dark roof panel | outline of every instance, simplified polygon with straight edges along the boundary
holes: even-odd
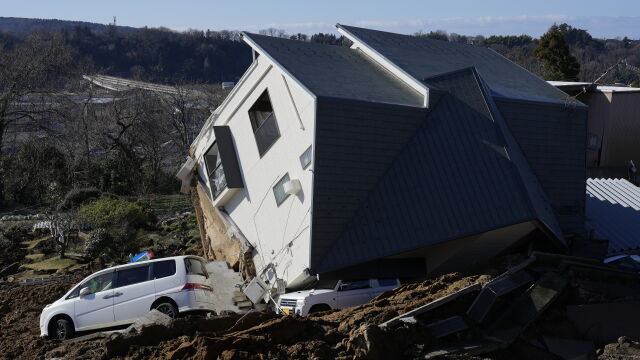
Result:
[[[415,106],[423,106],[423,96],[383,68],[372,61],[358,50],[353,50],[347,47],[329,45],[244,33],[244,35],[254,42],[310,90],[318,96],[360,100],[374,102]]]
[[[526,170],[527,164],[512,140],[507,139],[507,129],[493,113],[479,78],[472,68],[430,80],[429,85],[447,92],[436,105],[381,178],[353,213],[353,217],[341,226],[332,228],[332,237],[319,238],[314,233],[313,242],[322,241],[323,253],[312,251],[312,271],[323,272],[452,240],[527,221],[538,219],[549,226],[552,233],[561,237],[550,209],[540,210],[535,203],[541,192],[529,177],[534,176]],[[319,173],[331,163],[321,163],[319,158],[315,169]],[[314,211],[314,232],[317,230],[318,212]],[[317,157],[322,145],[322,138],[318,138]],[[313,248],[317,250],[321,245],[316,243]],[[324,180],[316,176],[315,182]],[[319,118],[319,126],[324,118]]]
[[[317,106],[315,152],[314,165],[313,216],[311,249],[312,259],[321,259],[372,190],[425,119],[427,115],[427,109],[340,100],[333,98],[319,98]]]
[[[562,102],[567,101],[575,102],[568,95],[547,83],[542,79],[490,49],[471,45],[437,40],[373,30],[343,25],[338,25],[353,35],[420,81],[427,78],[473,66],[487,83],[495,95],[504,97],[530,100]]]

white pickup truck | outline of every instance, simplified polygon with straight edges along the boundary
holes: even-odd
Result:
[[[314,289],[287,293],[280,296],[278,303],[280,310],[285,314],[295,314],[303,316],[313,312],[325,311],[333,309],[342,309],[363,304],[368,302],[385,291],[393,289],[400,285],[399,279],[367,279],[369,280],[347,281],[330,280],[320,281],[315,285]]]

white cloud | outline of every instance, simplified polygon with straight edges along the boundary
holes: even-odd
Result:
[[[344,19],[344,24],[402,33],[413,33],[420,31],[442,30],[467,35],[512,35],[527,34],[533,36],[538,36],[545,32],[553,23],[568,23],[573,26],[587,30],[595,37],[607,37],[628,36],[634,38],[640,38],[640,29],[637,25],[640,21],[640,16],[623,17],[603,16],[575,16],[563,14],[546,14],[540,15],[492,16],[428,18],[397,20],[377,20],[373,19],[353,20]],[[269,23],[238,26],[233,29],[256,32],[263,29],[271,28],[282,29],[289,33],[295,33],[300,32],[310,34],[321,32],[337,33],[334,26],[335,22],[320,22]]]

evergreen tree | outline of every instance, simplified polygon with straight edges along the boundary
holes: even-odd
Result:
[[[540,39],[538,46],[534,49],[534,54],[541,66],[543,77],[547,80],[576,80],[580,70],[580,65],[574,56],[570,52],[562,33],[557,25],[553,25]]]

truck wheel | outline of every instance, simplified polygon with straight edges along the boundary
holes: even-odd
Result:
[[[313,305],[309,311],[309,313],[314,313],[331,310],[331,308],[329,305],[325,304],[315,304],[317,305]]]
[[[157,305],[156,305],[155,309],[163,313],[171,318],[176,318],[178,314],[178,310],[175,305],[169,302],[162,302]]]
[[[53,334],[51,334],[54,339],[63,340],[71,339],[74,335],[75,331],[74,327],[71,321],[63,318],[59,318],[61,319],[56,320],[53,327]]]

